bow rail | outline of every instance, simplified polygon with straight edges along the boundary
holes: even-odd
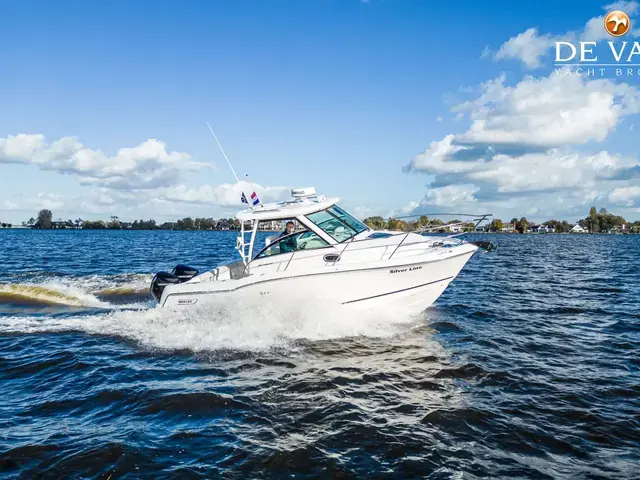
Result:
[[[406,232],[404,237],[399,243],[389,257],[390,260],[393,256],[408,237],[412,233],[424,234],[445,229],[451,230],[451,227],[473,224],[473,232],[477,231],[478,227],[485,222],[487,227],[493,222],[493,214],[482,214],[446,213],[427,213],[396,217],[391,217],[385,220],[383,229],[387,229],[391,220],[400,220],[427,217],[428,223],[421,225],[419,224],[417,229],[411,230]],[[449,223],[444,223],[438,218],[432,218],[441,216],[456,217],[470,217],[470,221],[453,221]],[[441,237],[444,240],[452,239],[462,243],[462,241],[457,238],[470,233],[464,231]],[[472,242],[487,251],[495,250],[497,247],[490,242]],[[436,221],[441,223],[434,224]]]

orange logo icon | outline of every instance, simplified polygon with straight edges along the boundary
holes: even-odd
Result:
[[[629,16],[625,13],[619,10],[608,12],[608,14],[605,17],[604,22],[605,30],[611,35],[615,37],[619,37],[624,35],[630,30],[631,24]]]

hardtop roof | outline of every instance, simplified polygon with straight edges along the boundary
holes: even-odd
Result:
[[[315,212],[324,210],[337,203],[340,199],[336,197],[330,197],[326,198],[322,197],[302,198],[280,202],[270,203],[256,207],[252,209],[246,209],[241,211],[236,214],[236,218],[241,221],[250,221],[255,220],[264,221],[288,219],[310,214]]]

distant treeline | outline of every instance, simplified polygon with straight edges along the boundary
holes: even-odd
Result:
[[[173,222],[165,222],[159,225],[153,219],[147,220],[137,220],[133,222],[122,222],[116,219],[108,222],[100,221],[83,221],[79,228],[86,229],[103,229],[126,230],[224,230],[240,230],[240,222],[235,219],[226,219],[198,218],[194,219],[187,217]]]
[[[236,219],[230,218],[226,219],[200,218],[193,219],[189,217],[173,222],[165,222],[158,225],[154,219],[144,220],[136,220],[132,222],[128,222],[120,221],[117,216],[112,216],[109,221],[97,220],[98,221],[84,220],[80,218],[73,220],[70,219],[66,220],[58,219],[54,221],[52,212],[47,209],[43,209],[38,214],[37,218],[31,218],[27,221],[23,222],[23,226],[39,229],[100,229],[123,230],[240,230],[240,222]]]
[[[159,224],[153,219],[128,222],[120,221],[117,216],[112,216],[109,221],[98,220],[92,221],[79,219],[71,220],[53,219],[52,211],[43,208],[38,214],[37,218],[30,218],[27,222],[22,222],[22,226],[40,229],[98,229],[133,230],[240,230],[240,221],[234,218],[220,219],[187,217],[176,221]],[[379,216],[365,218],[364,223],[375,230],[415,231],[422,227],[441,232],[468,232],[476,230],[476,225],[472,222],[461,221],[456,219],[446,222],[439,219],[420,216],[415,222],[392,218],[386,220]],[[640,233],[640,221],[628,222],[621,216],[609,213],[604,207],[598,211],[595,207],[591,207],[589,215],[577,222],[585,231],[592,233]],[[497,218],[483,227],[483,231],[494,232],[514,232],[525,233],[538,231],[550,233],[568,233],[575,225],[563,220],[552,219],[537,225],[523,217],[519,219],[514,218],[508,223]],[[1,228],[11,228],[12,224],[0,223]]]
[[[364,223],[376,230],[383,229],[405,231],[414,231],[427,226],[434,231],[446,232],[454,230],[464,232],[474,231],[476,227],[473,222],[466,222],[455,219],[445,223],[441,219],[422,216],[414,221],[408,221],[391,218],[386,220],[379,216],[365,218]],[[640,221],[628,222],[621,216],[609,213],[604,207],[599,212],[595,207],[591,207],[589,215],[576,223],[589,233],[640,233]],[[483,231],[492,232],[513,232],[526,233],[534,231],[541,231],[553,233],[567,233],[576,225],[563,220],[552,219],[539,224],[530,221],[523,217],[519,219],[513,217],[510,222],[505,222],[500,219],[494,219],[490,224],[482,226]]]

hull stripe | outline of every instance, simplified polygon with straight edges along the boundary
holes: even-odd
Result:
[[[377,298],[389,295],[400,293],[422,287],[438,283],[444,281],[449,280],[454,278],[451,276],[442,279],[430,282],[423,284],[410,287],[399,290],[394,291],[380,294],[372,296],[359,299],[342,302],[342,304],[348,304]]]

